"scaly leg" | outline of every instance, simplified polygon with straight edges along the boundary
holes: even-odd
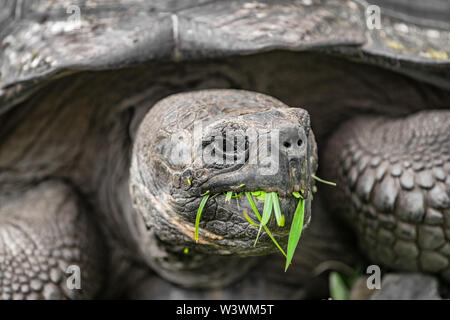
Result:
[[[357,234],[359,244],[363,251],[372,261],[393,269],[426,272],[437,274],[450,281],[450,110],[425,111],[400,119],[392,119],[374,116],[354,119],[344,124],[330,140],[321,164],[325,171],[326,178],[336,179],[338,187],[328,192],[330,205],[336,213],[343,214]]]
[[[102,269],[104,251],[99,238],[99,234],[87,215],[87,211],[76,194],[65,184],[55,181],[46,181],[38,185],[8,195],[4,194],[0,200],[0,299],[81,299],[94,297],[101,287],[104,276]]]

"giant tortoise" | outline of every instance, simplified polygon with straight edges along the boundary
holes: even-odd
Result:
[[[328,298],[327,273],[332,270],[347,274],[371,264],[380,266],[383,273],[422,274],[445,287],[450,280],[450,35],[448,2],[440,0],[430,1],[426,11],[418,0],[405,8],[405,1],[377,1],[381,20],[369,27],[372,12],[364,0],[194,1],[5,1],[0,2],[0,295],[1,299],[151,298]],[[293,261],[286,262],[281,252],[292,252],[301,236]],[[336,183],[336,187],[320,184],[321,178]]]

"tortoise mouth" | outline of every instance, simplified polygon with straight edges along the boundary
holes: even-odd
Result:
[[[288,199],[293,197],[298,198],[292,194],[300,194],[303,198],[307,198],[310,193],[311,188],[310,186],[304,187],[299,184],[293,185],[288,188],[284,188],[279,186],[260,186],[252,185],[242,184],[238,186],[213,186],[206,190],[202,190],[202,195],[208,193],[217,196],[221,194],[227,195],[227,194],[231,193],[233,194],[232,198],[240,197],[241,196],[248,192],[262,200],[264,200],[263,195],[266,193],[276,193],[279,198]]]
[[[131,170],[131,188],[136,207],[143,216],[147,227],[158,239],[171,246],[186,247],[202,253],[245,256],[275,253],[281,246],[285,250],[293,221],[300,203],[303,209],[301,225],[309,223],[310,209],[311,193],[313,182],[311,176],[317,169],[317,150],[307,111],[299,108],[288,108],[274,100],[251,93],[218,90],[186,93],[169,97],[161,101],[150,110],[142,122],[136,139]],[[172,120],[176,114],[187,121],[175,124]],[[231,111],[240,111],[240,117],[232,116]],[[260,111],[261,106],[270,106],[267,110]]]
[[[305,202],[310,201],[305,190],[293,191],[291,195],[279,195],[274,188],[267,188],[260,190],[248,189],[241,185],[233,190],[223,191],[207,191],[202,195],[202,199],[198,207],[195,223],[195,234],[194,238],[197,244],[205,232],[213,232],[218,230],[208,230],[208,223],[213,219],[218,219],[217,214],[225,211],[233,213],[231,219],[234,223],[233,228],[240,229],[242,224],[246,225],[244,236],[237,234],[229,240],[233,242],[242,242],[244,237],[250,245],[245,246],[245,254],[267,254],[278,250],[286,257],[286,241],[289,236],[289,242],[293,233],[300,234],[302,230],[309,222],[311,214],[310,205],[306,206]],[[202,215],[209,203],[213,202],[216,209],[216,215],[206,214],[205,218]],[[202,228],[199,227],[202,222]]]
[[[250,225],[259,225],[266,211],[266,216],[264,224],[274,229],[274,233],[281,235],[285,235],[289,232],[285,229],[285,225],[290,223],[293,217],[293,213],[299,199],[304,200],[308,199],[306,190],[301,189],[300,193],[294,191],[289,195],[285,193],[279,194],[275,188],[255,188],[249,189],[242,187],[241,188],[224,191],[213,190],[204,192],[199,199],[202,199],[197,211],[197,217],[201,217],[202,212],[208,201],[215,201],[218,205],[232,211],[234,214],[241,215]]]

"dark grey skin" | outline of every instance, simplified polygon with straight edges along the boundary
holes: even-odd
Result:
[[[196,3],[165,2],[105,5],[98,1],[96,8],[80,7],[85,21],[80,30],[58,31],[58,22],[66,21],[65,7],[60,2],[25,2],[19,9],[14,2],[0,3],[5,14],[0,17],[0,37],[2,41],[0,91],[0,299],[84,299],[110,297],[153,298],[327,298],[326,270],[335,269],[342,271],[368,263],[380,264],[385,272],[398,270],[430,273],[442,283],[449,280],[449,143],[450,59],[436,59],[419,52],[447,52],[447,42],[428,36],[427,29],[406,20],[412,34],[409,38],[393,27],[398,19],[383,15],[383,32],[365,30],[364,5],[359,2],[315,4],[261,2],[251,8],[239,1]],[[166,167],[173,160],[163,152],[158,155],[158,144],[185,127],[190,132],[189,119],[196,110],[207,123],[273,130],[264,120],[273,118],[280,133],[280,174],[267,178],[257,174],[255,167],[236,167],[225,174],[224,167]],[[203,216],[198,245],[193,240],[193,222],[203,192],[237,190],[241,183],[249,190],[279,191],[288,226],[295,202],[289,194],[300,187],[312,195],[311,174],[317,171],[319,176],[338,183],[337,189],[320,185],[307,212],[307,225],[289,271],[284,273],[284,258],[278,253],[264,257],[277,251],[264,232],[256,247],[252,247],[256,229],[242,219],[242,209],[253,215],[244,198],[238,211],[234,203],[224,203],[224,196],[211,199]],[[68,265],[78,265],[82,273],[82,290],[69,290],[66,284]],[[286,243],[286,231],[269,222],[281,245]],[[191,186],[184,177],[207,168],[206,176],[193,177]],[[302,149],[283,149],[286,139],[294,147],[300,137]],[[191,145],[208,143],[208,131]],[[388,49],[392,40],[404,46],[401,50]],[[439,36],[448,39],[449,30],[442,29]],[[198,288],[215,288],[209,291],[194,291]],[[263,52],[277,47],[280,51]]]
[[[450,248],[450,176],[450,111],[438,110],[417,113],[401,119],[390,119],[383,117],[363,117],[348,122],[337,131],[329,141],[325,160],[327,173],[343,187],[339,192],[329,193],[331,200],[338,212],[342,212],[358,236],[358,242],[362,250],[367,253],[370,259],[388,267],[409,271],[419,271],[440,274],[446,281],[450,281],[450,266],[449,262]],[[333,154],[339,154],[338,159],[329,157]]]
[[[249,224],[242,214],[245,209],[253,221],[258,221],[245,197],[240,198],[240,207],[235,200],[227,202],[223,193],[229,191],[241,192],[263,190],[267,192],[276,191],[279,196],[281,210],[285,213],[286,225],[290,226],[298,200],[291,193],[302,191],[306,199],[305,228],[309,223],[311,216],[312,175],[317,169],[317,150],[307,111],[298,108],[293,109],[270,97],[246,91],[230,90],[208,90],[174,95],[159,102],[150,110],[140,125],[133,151],[130,179],[130,187],[134,208],[143,217],[147,228],[162,251],[168,251],[172,257],[149,257],[150,264],[157,272],[186,286],[203,287],[212,287],[214,282],[226,284],[248,271],[246,264],[254,262],[253,259],[232,259],[233,255],[243,257],[268,254],[278,250],[265,232],[257,245],[253,245],[257,235],[258,228]],[[255,158],[264,151],[267,141],[263,140],[264,135],[276,129],[278,141],[274,140],[271,152],[278,153],[275,169],[266,172],[262,170],[263,160]],[[194,243],[194,223],[201,200],[207,190],[212,195],[221,194],[208,202],[203,213],[199,241]],[[267,224],[281,245],[286,246],[290,228],[277,227],[274,216]],[[222,255],[221,260],[214,256],[217,280],[210,272],[206,283],[202,285],[195,273],[200,274],[212,265],[208,262],[210,255]],[[183,256],[184,247],[193,250],[194,262]],[[231,261],[236,261],[234,272],[228,272]],[[263,202],[256,201],[259,212],[263,213]],[[212,149],[219,158],[208,159]],[[184,260],[182,265],[173,260]],[[243,137],[240,143],[233,139]],[[204,127],[196,130],[195,124]],[[200,132],[195,137],[195,130]]]

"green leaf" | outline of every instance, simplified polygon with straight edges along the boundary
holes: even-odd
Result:
[[[261,223],[263,226],[267,224],[270,218],[272,211],[273,207],[273,203],[272,199],[273,199],[270,193],[266,193],[265,195],[265,199],[263,213],[262,219]]]
[[[294,192],[292,193],[295,198],[300,199],[304,199],[304,197],[298,192]]]
[[[283,227],[284,227],[285,223],[285,217],[283,214],[281,217],[280,226]]]
[[[261,220],[261,217],[257,208],[253,200],[252,196],[250,192],[245,192],[245,194],[250,205],[258,219],[259,220]]]
[[[287,271],[293,257],[294,253],[299,241],[303,227],[304,217],[304,200],[300,198],[297,207],[295,211],[289,235],[287,251],[287,255],[286,262],[285,271]]]
[[[264,226],[264,228],[266,232],[270,238],[276,246],[285,257],[286,257],[286,253],[285,252],[278,243],[275,239],[270,231],[267,227],[268,226]]]
[[[284,226],[284,221],[282,218],[281,211],[279,203],[279,200],[276,192],[271,192],[272,199],[273,203],[273,206],[277,223],[278,226]]]
[[[312,175],[311,174],[312,178],[322,183],[327,184],[332,186],[336,186],[336,183],[324,180],[318,177],[313,174]]]
[[[261,222],[261,217],[254,202],[252,197],[251,192],[245,192],[245,194],[258,220]],[[270,238],[284,256],[286,257],[286,253],[284,251],[275,239],[268,228],[266,227],[268,226],[264,226],[264,228]]]
[[[254,245],[255,247],[258,240],[263,227],[267,224],[270,218],[272,212],[273,206],[272,198],[271,193],[264,193],[265,196],[263,213],[262,218],[260,222],[260,228],[259,228],[257,236],[255,240]]]
[[[329,285],[330,295],[333,300],[348,300],[349,298],[349,289],[345,283],[345,282],[342,277],[338,272],[334,271],[330,273],[329,278]]]
[[[265,191],[254,191],[250,193],[252,194],[252,195],[256,197],[258,201],[265,201]]]
[[[202,212],[207,201],[209,197],[209,191],[207,191],[202,200],[198,209],[195,224],[195,241],[198,242],[199,234],[199,224]]]
[[[248,215],[247,210],[244,209],[243,214],[247,221],[251,224],[257,227],[259,227],[259,224],[258,224],[251,219]]]
[[[243,194],[243,192],[236,193],[236,191],[233,196],[232,194],[232,198],[238,198],[242,196]]]
[[[232,191],[229,191],[226,193],[226,197],[225,201],[229,202],[231,199],[233,191],[232,193]]]

